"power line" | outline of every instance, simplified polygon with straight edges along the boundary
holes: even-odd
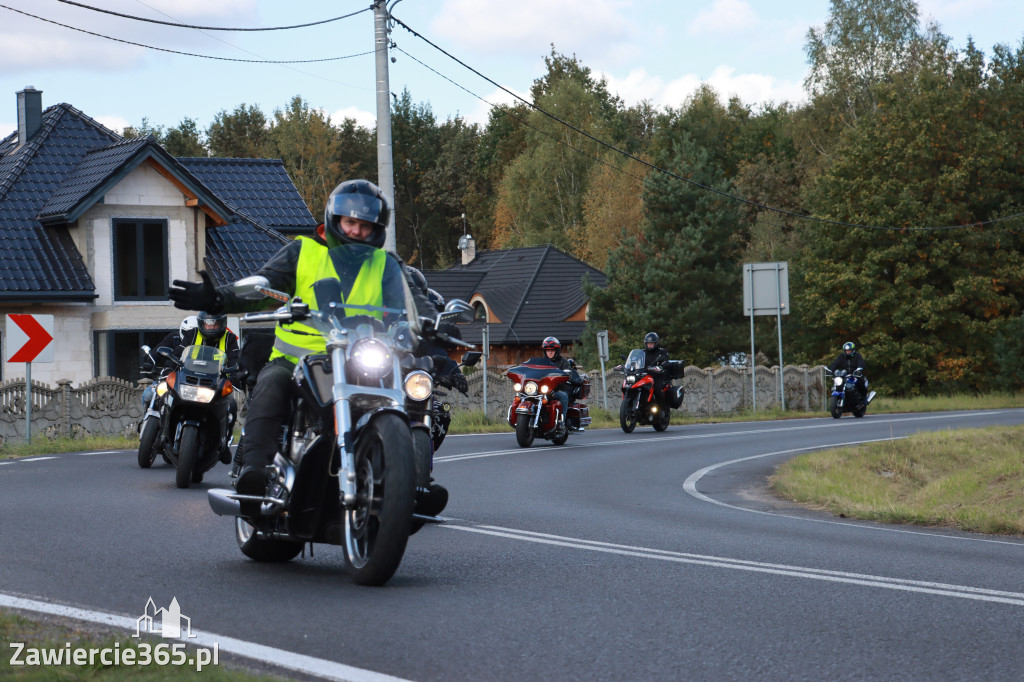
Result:
[[[80,3],[69,0],[57,0],[59,2],[89,10],[138,21],[163,25],[182,28],[221,31],[272,31],[296,29],[320,25],[348,18],[372,9],[372,6],[341,16],[314,22],[296,25],[273,27],[254,27],[248,28],[218,27],[191,25],[165,21],[125,14]]]
[[[770,206],[707,186],[646,161],[571,124],[544,110],[488,77],[440,47],[392,15],[390,19],[413,35],[476,75],[538,112],[568,128],[627,158],[631,159],[651,169],[705,190],[744,204],[763,210],[799,219],[837,226],[888,231],[940,231],[981,227],[1018,218],[1024,217],[1024,212],[1017,213],[989,220],[957,225],[919,227],[902,227],[867,225],[818,217]]]
[[[112,41],[148,49],[186,56],[223,61],[250,63],[283,64],[318,63],[323,62],[336,61],[373,54],[373,50],[360,53],[336,57],[302,60],[266,60],[246,59],[222,57],[185,52],[147,45],[117,38],[75,27],[48,19],[1,4],[0,7],[23,15],[65,28]]]

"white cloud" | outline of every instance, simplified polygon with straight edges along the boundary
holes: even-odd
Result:
[[[689,27],[689,34],[694,35],[733,35],[747,30],[757,25],[757,16],[752,7],[743,0],[715,0],[710,8],[698,14]]]
[[[720,65],[714,69],[709,77],[702,78],[694,74],[685,74],[666,83],[660,77],[651,75],[642,69],[634,70],[623,80],[607,76],[610,91],[620,96],[627,105],[633,105],[643,100],[648,100],[657,108],[679,108],[703,83],[707,83],[716,91],[723,102],[734,96],[751,106],[773,102],[777,104],[787,101],[794,104],[804,101],[805,97],[801,84],[782,81],[770,75],[751,73],[737,74],[735,67]]]
[[[331,122],[335,125],[339,125],[347,118],[355,119],[359,126],[372,129],[376,129],[376,114],[357,108],[359,107],[349,106],[336,111],[330,115]]]
[[[550,51],[551,37],[557,27],[556,49],[570,51],[593,51],[612,48],[639,36],[639,30],[631,15],[634,3],[623,0],[520,0],[516,2],[481,2],[477,0],[446,0],[430,24],[433,35],[449,44],[461,45],[480,52],[513,54],[533,59]]]
[[[8,122],[0,121],[0,139],[4,139],[12,133],[16,131],[17,127],[17,122]]]
[[[109,129],[119,134],[123,131],[124,128],[133,125],[137,126],[141,124],[141,120],[134,123],[135,124],[129,123],[124,117],[107,115],[108,116],[93,116],[95,120]]]
[[[516,98],[503,90],[497,89],[490,93],[482,96],[483,101],[477,100],[478,104],[472,111],[466,112],[460,112],[467,123],[471,124],[475,123],[485,127],[488,122],[490,114],[494,107],[500,105],[513,105],[519,102]],[[529,93],[515,92],[518,96],[528,101],[531,101]]]

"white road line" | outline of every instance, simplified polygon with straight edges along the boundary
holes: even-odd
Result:
[[[641,547],[600,542],[494,526],[484,526],[442,525],[446,528],[542,544],[634,557],[736,570],[740,570],[831,582],[873,587],[1018,606],[1024,606],[1024,593],[1012,592],[924,581],[920,581],[779,564],[740,560],[723,557],[685,553]]]
[[[43,456],[37,457],[22,459],[18,461],[25,462],[31,462],[48,460],[57,459],[57,456]]]
[[[804,426],[785,426],[737,431],[732,431],[704,434],[694,434],[690,433],[674,436],[662,436],[651,442],[661,443],[668,441],[706,439],[770,433],[779,433],[818,429],[834,429],[846,427],[856,427],[865,423],[860,420],[851,420],[837,423],[833,420],[814,419],[820,423]],[[454,455],[435,457],[435,463],[499,456],[524,452],[527,448],[516,448],[497,451],[484,451]],[[978,416],[979,412],[964,412],[960,413],[944,413],[930,416],[895,419],[873,419],[871,423],[909,422],[918,421],[943,420],[959,417]],[[629,445],[627,441],[619,440],[611,440],[588,443],[571,443],[556,449],[560,450],[571,447],[580,448]],[[1000,414],[1005,411],[987,411],[983,414],[993,415]],[[748,423],[764,423],[762,422],[744,422]],[[509,432],[506,436],[510,436],[513,432]]]
[[[221,651],[329,680],[352,682],[404,682],[402,678],[398,678],[326,660],[320,659],[212,633],[192,630],[194,637],[178,640],[196,646],[210,648],[216,643]],[[137,632],[138,619],[100,612],[69,607],[51,603],[16,597],[0,592],[0,606],[97,623]]]
[[[732,505],[712,498],[699,492],[696,487],[699,480],[712,471],[734,464],[761,458],[792,454],[802,452],[844,447],[876,442],[904,439],[909,436],[845,442],[805,447],[759,454],[718,463],[701,469],[693,473],[684,481],[683,488],[686,493],[702,501],[742,512],[792,519],[805,522],[832,524],[847,528],[925,536],[935,538],[1006,545],[1021,546],[1021,542],[1016,542],[976,536],[963,536],[874,525],[827,519],[819,519],[796,516],[778,512],[758,510],[736,505]]]

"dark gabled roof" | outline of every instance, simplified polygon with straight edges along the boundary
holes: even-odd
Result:
[[[447,270],[425,272],[429,285],[447,298],[461,298],[468,301],[475,294],[481,295],[492,312],[502,323],[489,324],[490,344],[537,345],[547,336],[553,335],[565,342],[577,340],[587,324],[582,321],[565,321],[585,305],[586,298],[581,285],[585,277],[598,286],[606,286],[606,276],[601,271],[549,245],[478,253],[475,259],[468,264],[455,266]],[[465,326],[464,337],[471,342],[479,342],[482,321]]]
[[[149,159],[185,193],[194,194],[200,206],[228,224],[208,228],[206,265],[216,281],[227,282],[251,273],[288,240],[270,227],[290,232],[312,231],[316,225],[279,161],[232,159],[174,159],[151,137],[126,140],[68,104],[57,104],[42,112],[41,126],[28,142],[19,148],[17,131],[0,141],[0,300],[35,301],[90,301],[96,297],[94,283],[65,225],[76,220],[127,174]]]
[[[194,158],[178,158],[179,162],[236,211],[243,213],[255,223],[291,234],[312,234],[317,224],[288,175],[281,160],[274,159]]]
[[[34,219],[36,215],[89,150],[121,141],[120,137],[70,105],[58,104],[48,108],[42,113],[41,128],[19,149],[17,131],[0,142],[0,276],[0,300],[67,300],[80,301],[95,299],[95,288],[84,262],[65,228],[59,227],[46,228]]]
[[[206,266],[216,284],[224,284],[238,280],[253,273],[290,240],[277,232],[258,226],[246,221],[242,221],[207,229],[206,238]]]

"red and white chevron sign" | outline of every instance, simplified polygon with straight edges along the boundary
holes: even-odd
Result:
[[[53,349],[54,315],[9,314],[6,317],[6,347],[8,355],[7,362],[24,362],[53,363],[54,353]]]

